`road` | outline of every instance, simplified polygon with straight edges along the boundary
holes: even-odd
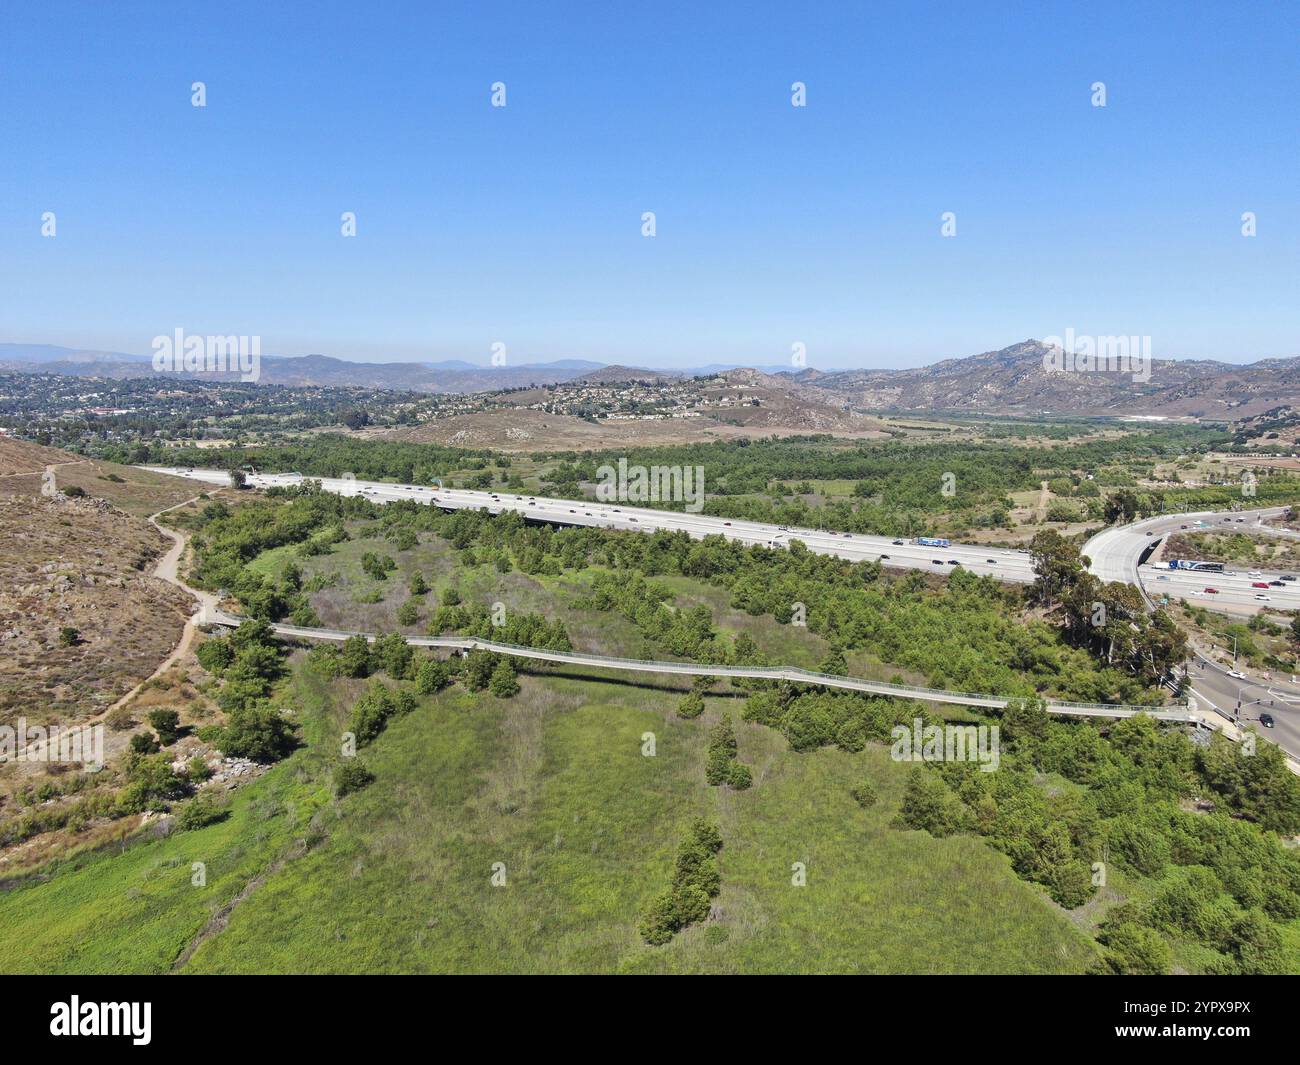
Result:
[[[1286,506],[1231,513],[1203,512],[1162,516],[1100,532],[1085,544],[1082,551],[1092,560],[1092,571],[1104,580],[1139,585],[1154,601],[1164,596],[1186,600],[1220,611],[1246,615],[1265,610],[1300,610],[1300,581],[1266,588],[1253,587],[1256,582],[1266,583],[1278,578],[1278,573],[1260,569],[1253,576],[1248,567],[1228,566],[1224,574],[1169,569],[1163,565],[1139,565],[1144,554],[1154,551],[1169,534],[1181,531],[1253,531],[1261,528],[1260,520],[1286,513]]]
[[[649,532],[682,530],[697,539],[716,534],[742,543],[780,546],[799,538],[811,551],[854,560],[880,559],[885,567],[951,573],[950,559],[971,571],[1025,584],[1035,579],[1029,553],[967,544],[935,549],[899,542],[892,538],[785,527],[671,511],[515,494],[362,481],[351,478],[317,478],[325,490],[384,502],[405,498],[449,509],[484,509],[491,513],[516,512],[533,521]],[[1144,552],[1166,534],[1201,519],[1211,527],[1229,524],[1236,528],[1249,527],[1262,518],[1283,513],[1284,507],[1229,514],[1204,513],[1163,516],[1100,532],[1085,544],[1082,552],[1092,559],[1092,570],[1105,580],[1132,583],[1150,597],[1170,593],[1216,608],[1252,613],[1262,609],[1300,609],[1300,588],[1251,589],[1252,578],[1244,574],[1192,574],[1139,565]],[[1272,698],[1276,705],[1267,709],[1278,724],[1270,733],[1291,755],[1300,757],[1300,704],[1294,708],[1263,692],[1259,680],[1232,678],[1215,664],[1201,660],[1192,669],[1198,707],[1230,717],[1237,704]],[[222,486],[230,484],[227,471],[169,467],[145,467],[160,472]],[[248,474],[250,487],[290,486],[302,482],[302,475],[292,474]],[[1202,593],[1206,586],[1221,588],[1219,596]],[[1269,594],[1269,603],[1257,601],[1254,594]]]
[[[1263,610],[1300,610],[1300,582],[1287,583],[1285,587],[1253,588],[1254,582],[1275,580],[1278,575],[1265,570],[1252,572],[1229,566],[1230,572],[1214,573],[1174,570],[1138,563],[1144,553],[1172,532],[1221,530],[1276,532],[1261,523],[1286,512],[1286,506],[1229,513],[1203,512],[1159,517],[1102,532],[1086,543],[1082,551],[1093,559],[1093,569],[1102,579],[1136,584],[1153,603],[1167,595],[1226,613],[1248,615]],[[1300,684],[1293,683],[1290,675],[1270,678],[1266,675],[1237,677],[1197,650],[1191,666],[1191,695],[1199,710],[1211,710],[1240,725],[1256,727],[1290,754],[1300,758]],[[1260,713],[1270,714],[1274,723],[1271,728],[1260,727]],[[1256,595],[1268,595],[1266,602],[1256,599]],[[1218,593],[1206,593],[1208,587],[1218,588]]]
[[[513,510],[534,521],[635,531],[684,531],[697,540],[715,534],[746,544],[779,547],[796,538],[811,551],[857,561],[880,560],[883,566],[948,572],[950,559],[971,571],[1025,584],[1035,579],[1030,558],[1025,552],[966,545],[937,548],[921,547],[896,538],[787,527],[673,511],[543,497],[363,481],[341,478],[318,478],[325,490],[345,495],[360,495],[380,503],[405,498],[435,504],[445,509],[484,509],[494,514]],[[154,471],[228,486],[227,472],[170,467],[145,467]],[[304,480],[296,474],[248,474],[247,483],[253,487],[290,486]]]

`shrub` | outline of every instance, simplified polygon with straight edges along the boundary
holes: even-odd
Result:
[[[218,806],[209,795],[204,794],[195,797],[182,807],[177,818],[177,827],[183,831],[195,830],[223,820],[228,816],[228,811]]]
[[[110,730],[119,732],[129,730],[135,726],[136,722],[127,706],[119,706],[108,713],[105,718],[105,723]]]
[[[356,678],[368,677],[372,669],[372,661],[370,645],[364,636],[352,636],[343,642],[339,655],[339,671],[342,676]]]
[[[365,787],[375,779],[373,774],[357,758],[348,758],[334,767],[333,774],[334,793],[338,799]]]
[[[64,647],[75,646],[81,642],[81,635],[77,628],[69,626],[64,626],[60,628],[58,637],[60,645]]]
[[[1109,972],[1120,975],[1161,975],[1169,973],[1172,962],[1172,953],[1168,944],[1154,931],[1131,922],[1125,922],[1106,930],[1101,939],[1106,948],[1103,955],[1105,967]]]
[[[728,778],[728,784],[734,790],[747,790],[752,784],[752,773],[748,766],[735,760],[731,766]]]
[[[129,746],[132,752],[142,755],[153,755],[161,749],[156,737],[149,731],[132,735]]]
[[[678,705],[677,712],[678,716],[685,719],[692,719],[700,717],[704,711],[705,705],[703,697],[696,691],[691,691],[681,699]]]
[[[415,682],[416,691],[423,695],[434,694],[450,684],[450,674],[447,664],[441,660],[431,659],[422,663],[416,671]]]
[[[199,645],[195,653],[200,664],[208,673],[219,677],[233,661],[235,652],[228,638],[220,637],[214,637],[206,640]]]
[[[966,822],[964,806],[939,775],[918,766],[912,769],[908,777],[899,814],[900,827],[924,830],[937,837],[950,835],[961,830]]]
[[[722,845],[721,835],[716,825],[702,818],[695,818],[678,848],[672,881],[669,888],[654,897],[640,918],[639,931],[644,941],[651,945],[664,945],[680,928],[706,919],[709,913],[710,899],[719,893],[721,881],[715,855]]]
[[[850,793],[855,802],[864,809],[874,806],[877,800],[877,794],[869,781],[864,780],[850,788]]]
[[[706,758],[706,782],[712,786],[728,784],[735,790],[742,790],[752,785],[752,775],[747,767],[738,762],[736,757],[737,743],[734,728],[729,716],[724,716],[722,720],[711,729]]]
[[[186,771],[186,776],[191,782],[197,784],[208,780],[213,774],[212,770],[201,756],[196,755],[188,761]]]
[[[168,801],[181,797],[185,791],[185,783],[171,769],[169,756],[162,754],[141,755],[133,752],[126,758],[125,769],[128,784],[119,797],[119,806],[124,813],[140,813],[153,809],[165,809]]]
[[[273,762],[286,755],[292,747],[294,742],[292,729],[278,711],[264,704],[252,704],[232,711],[217,742],[219,749],[228,756],[245,758],[262,763]]]
[[[148,721],[156,732],[162,746],[168,746],[176,742],[179,736],[179,714],[175,709],[159,708],[151,711],[148,715]]]

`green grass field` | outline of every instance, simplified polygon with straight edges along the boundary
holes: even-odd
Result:
[[[196,942],[182,972],[924,972],[1079,972],[1092,957],[1092,946],[1038,890],[1017,880],[1004,859],[973,838],[939,840],[890,827],[906,771],[877,746],[855,755],[832,750],[793,755],[778,734],[740,722],[740,757],[754,768],[756,787],[742,794],[708,788],[702,779],[705,732],[720,711],[739,708],[736,698],[712,697],[704,719],[682,722],[673,713],[681,693],[670,689],[573,677],[525,677],[522,693],[507,702],[450,688],[389,728],[362,756],[378,779],[368,788],[339,802],[328,798],[326,770],[359,682],[328,682],[300,668],[286,693],[300,712],[305,747],[239,794],[225,823],[83,860],[42,882],[0,895],[0,967],[7,971],[165,972]],[[636,932],[639,910],[668,880],[677,840],[694,814],[715,816],[723,827],[722,892],[715,902],[726,941],[693,926],[664,947],[647,947]],[[863,776],[873,781],[881,800],[866,812],[853,803],[847,788]],[[215,914],[239,895],[227,925],[199,938]],[[807,887],[791,885],[792,863],[806,863]],[[207,886],[190,886],[194,861],[206,864]],[[646,732],[656,735],[655,757],[641,754]],[[497,862],[505,864],[505,886],[490,882]]]

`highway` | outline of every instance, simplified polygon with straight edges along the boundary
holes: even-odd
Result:
[[[785,527],[671,511],[536,496],[362,481],[351,478],[316,478],[327,491],[384,502],[406,498],[448,509],[483,509],[491,513],[516,512],[533,521],[638,531],[683,530],[696,539],[715,534],[743,543],[778,547],[799,538],[812,551],[853,560],[878,559],[887,567],[948,573],[952,559],[971,571],[1025,584],[1035,579],[1028,552],[955,544],[948,548],[926,548],[889,538]],[[1199,520],[1208,523],[1201,529],[1228,526],[1245,530],[1264,517],[1283,513],[1284,507],[1229,514],[1204,513],[1163,516],[1100,532],[1086,543],[1082,552],[1092,559],[1092,570],[1105,581],[1121,581],[1139,586],[1150,601],[1166,594],[1230,612],[1253,613],[1264,608],[1278,610],[1300,609],[1300,588],[1251,589],[1255,579],[1272,580],[1275,574],[1253,579],[1247,574],[1210,574],[1163,570],[1138,563],[1152,542]],[[1234,678],[1216,664],[1200,658],[1192,667],[1193,697],[1199,709],[1231,718],[1239,700],[1243,706],[1242,723],[1257,721],[1262,708],[1273,716],[1276,728],[1264,731],[1294,756],[1300,756],[1300,700],[1294,706],[1270,692],[1278,687],[1260,678]],[[143,467],[154,471],[226,487],[230,483],[227,471],[169,467]],[[305,480],[300,474],[247,474],[249,487],[291,486]],[[1218,595],[1204,593],[1205,586],[1221,589]],[[1269,595],[1267,603],[1255,599],[1256,593]]]
[[[1092,560],[1092,571],[1105,581],[1130,583],[1141,587],[1153,601],[1164,597],[1182,599],[1228,613],[1253,614],[1263,610],[1300,610],[1300,580],[1259,588],[1253,585],[1278,580],[1278,572],[1229,565],[1224,573],[1173,570],[1161,565],[1138,565],[1147,549],[1155,550],[1167,535],[1178,532],[1236,531],[1247,532],[1261,529],[1260,520],[1282,514],[1287,508],[1277,507],[1231,513],[1202,512],[1161,516],[1100,532],[1086,543],[1081,551]]]
[[[948,573],[953,560],[973,572],[1025,584],[1035,579],[1030,558],[1026,552],[955,544],[948,548],[920,547],[900,538],[854,534],[780,526],[673,511],[547,497],[363,481],[347,478],[317,478],[325,490],[345,495],[360,495],[380,503],[404,498],[436,505],[444,509],[483,509],[495,514],[513,510],[534,521],[635,531],[684,531],[696,540],[715,534],[746,544],[781,547],[798,538],[811,551],[856,561],[880,560],[884,566]],[[228,486],[230,477],[225,471],[164,467],[144,467],[153,471]],[[247,485],[260,488],[295,485],[305,478],[296,474],[248,474]]]

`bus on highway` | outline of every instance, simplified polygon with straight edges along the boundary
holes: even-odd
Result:
[[[1220,562],[1171,559],[1167,562],[1170,569],[1177,569],[1219,573],[1224,572],[1224,563]]]
[[[917,545],[921,546],[938,547],[948,548],[951,544],[950,540],[945,538],[917,537],[913,542]]]

